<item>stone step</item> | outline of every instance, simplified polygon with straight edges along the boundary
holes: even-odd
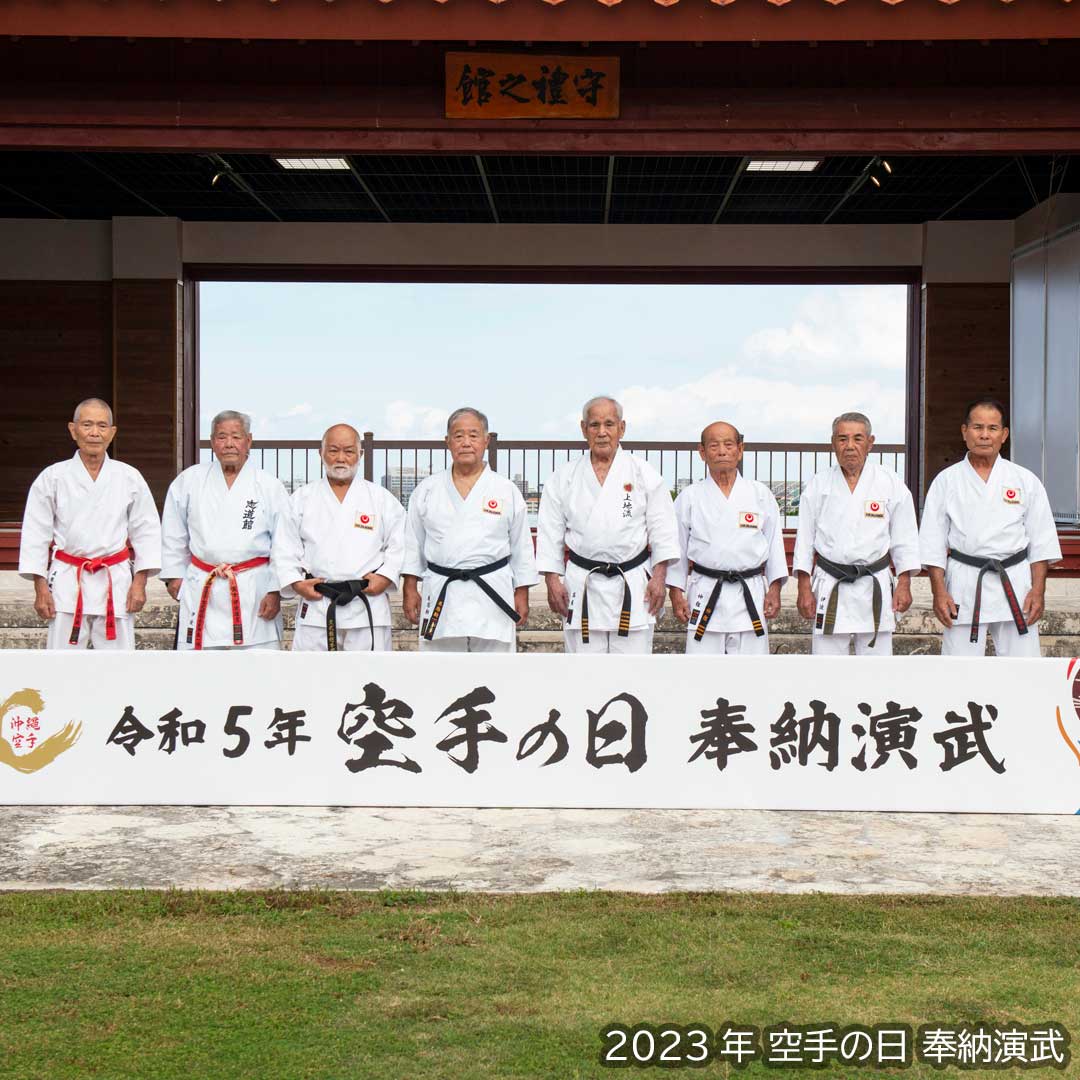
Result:
[[[526,629],[518,634],[518,651],[525,653],[560,653],[564,651],[561,631],[555,630],[540,630]],[[0,649],[39,649],[44,647],[46,631],[42,628],[18,627],[0,627]],[[934,655],[940,652],[941,638],[936,634],[905,634],[894,635],[894,652],[898,655]],[[771,652],[775,654],[805,654],[809,652],[809,634],[805,631],[797,634],[770,633]],[[1075,636],[1048,635],[1041,638],[1043,656],[1070,657],[1080,654],[1080,640]],[[150,627],[138,631],[137,648],[142,649],[170,650],[173,646],[174,634],[171,628]],[[654,637],[654,653],[682,653],[684,649],[684,633],[658,631]],[[417,637],[415,628],[395,630],[393,637],[394,651],[417,651]],[[292,632],[287,630],[285,636],[286,648],[291,641]]]

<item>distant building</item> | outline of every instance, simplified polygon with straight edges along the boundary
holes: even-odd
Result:
[[[432,474],[430,466],[406,466],[404,467],[391,467],[387,473],[382,476],[382,486],[396,496],[407,510],[412,493],[420,482]]]

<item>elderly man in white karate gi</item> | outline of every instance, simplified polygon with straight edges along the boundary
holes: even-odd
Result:
[[[250,417],[230,409],[215,416],[211,426],[212,462],[188,467],[174,481],[168,490],[162,520],[162,577],[172,598],[180,600],[177,650],[242,648],[279,649],[282,632],[279,583],[270,562],[274,547],[280,541],[291,514],[287,493],[280,480],[257,467],[250,457],[252,442]]]
[[[676,618],[688,624],[686,648],[687,655],[769,655],[766,620],[775,618],[781,607],[781,589],[788,576],[779,508],[772,492],[764,483],[746,478],[738,471],[743,457],[743,436],[732,424],[720,421],[706,426],[701,435],[699,451],[709,475],[681,491],[674,504],[681,556],[668,572],[669,593]]]
[[[564,645],[567,652],[651,654],[654,623],[664,603],[668,565],[680,556],[674,509],[669,490],[660,473],[642,459],[633,456],[619,447],[626,428],[621,404],[604,395],[587,401],[582,412],[581,428],[589,452],[554,471],[544,487],[539,510],[537,554],[538,569],[545,574],[549,607],[564,619]]]
[[[402,582],[404,614],[412,623],[419,624],[419,651],[468,652],[514,652],[516,644],[515,627],[528,618],[530,587],[538,582],[526,506],[520,490],[508,479],[493,473],[484,461],[489,439],[488,418],[476,408],[462,407],[448,417],[446,441],[453,461],[451,469],[425,479],[413,492],[408,507]]]
[[[1004,405],[988,397],[973,402],[967,409],[961,431],[967,450],[964,459],[937,474],[926,496],[920,533],[922,561],[930,574],[935,615],[943,625],[942,655],[982,656],[985,652],[987,632],[993,637],[996,656],[1038,657],[1040,653],[1038,622],[1044,611],[1048,564],[1061,559],[1061,549],[1047,494],[1040,480],[1032,472],[999,456],[1008,435]]]
[[[107,450],[117,431],[109,404],[92,397],[79,403],[67,428],[78,449],[72,458],[49,466],[35,480],[28,495],[21,532],[19,574],[35,583],[35,612],[48,622],[47,649],[82,648],[91,643],[94,649],[132,650],[135,646],[134,615],[145,606],[147,576],[159,569],[161,536],[156,507],[145,480],[135,468],[108,457]]]
[[[320,445],[325,477],[296,491],[291,498],[293,512],[287,523],[282,542],[274,548],[273,565],[285,598],[300,597],[292,651],[390,651],[392,647],[392,623],[389,593],[397,589],[404,548],[405,511],[392,493],[358,475],[363,454],[359,433],[349,424],[337,424],[326,430]]]
[[[798,576],[798,610],[803,617],[813,621],[812,653],[826,655],[847,655],[853,638],[855,655],[891,655],[895,616],[911,607],[910,574],[920,569],[918,533],[912,496],[897,473],[867,459],[874,442],[870,420],[864,414],[848,411],[833,420],[832,445],[837,462],[827,470],[815,474],[805,486],[800,499],[793,568]],[[897,574],[894,588],[890,571],[890,561]]]

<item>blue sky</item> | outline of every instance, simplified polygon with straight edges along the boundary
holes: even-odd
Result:
[[[825,441],[832,416],[853,408],[870,414],[879,441],[903,441],[907,290],[902,286],[837,286],[208,283],[200,287],[202,436],[206,438],[209,418],[221,408],[237,408],[253,414],[256,438],[317,438],[332,422],[345,421],[384,438],[440,436],[449,410],[466,403],[487,411],[493,428],[506,438],[576,438],[581,402],[598,393],[614,394],[625,403],[628,438],[694,439],[706,421],[722,418],[736,422],[751,441]]]

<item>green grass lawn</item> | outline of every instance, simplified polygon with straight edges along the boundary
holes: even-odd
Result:
[[[0,1076],[47,1080],[71,1078],[392,1078],[571,1078],[621,1075],[599,1065],[601,1025],[608,1021],[767,1025],[778,1022],[899,1023],[1056,1020],[1080,1033],[1080,900],[803,897],[684,894],[661,896],[589,893],[506,896],[420,893],[102,893],[12,893],[0,895]],[[832,1075],[887,1077],[881,1070],[835,1066]],[[703,1075],[740,1075],[728,1063],[713,1063]],[[959,1076],[916,1065],[903,1076]],[[754,1063],[742,1075],[777,1075]]]

